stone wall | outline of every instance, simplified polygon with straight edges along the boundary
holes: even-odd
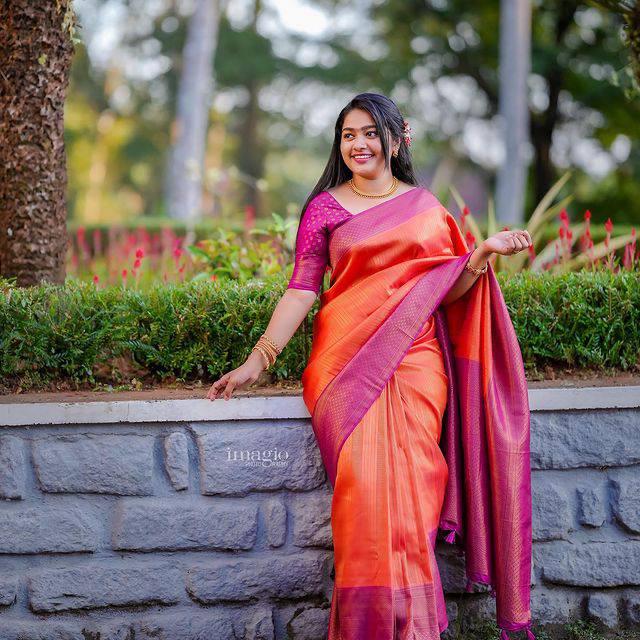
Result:
[[[332,583],[331,494],[308,416],[282,410],[283,403],[302,403],[300,398],[281,399],[277,418],[261,410],[260,417],[228,418],[233,400],[223,406],[228,416],[219,420],[194,420],[186,400],[180,421],[157,406],[107,422],[97,402],[92,416],[73,423],[73,407],[65,407],[65,423],[56,423],[55,409],[42,404],[34,410],[6,409],[0,432],[0,620],[0,640],[36,639],[121,640],[228,640],[325,640]],[[589,616],[611,627],[640,628],[640,408],[573,410],[533,410],[532,415],[532,455],[534,543],[532,602],[535,627]],[[437,549],[450,620],[449,635],[457,618],[494,617],[496,601],[480,586],[477,593],[466,593],[462,559],[442,540]]]

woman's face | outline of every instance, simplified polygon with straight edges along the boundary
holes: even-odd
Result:
[[[357,108],[351,110],[344,118],[341,134],[340,148],[343,160],[352,173],[368,179],[374,179],[386,170],[379,132],[371,116],[367,111]],[[390,142],[390,148],[392,152],[398,145],[392,147]]]

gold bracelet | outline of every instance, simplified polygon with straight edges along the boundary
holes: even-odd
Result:
[[[266,365],[265,370],[267,370],[271,364],[270,360],[265,351],[262,347],[255,345],[252,349],[252,353],[254,350],[261,353],[267,364]]]
[[[256,344],[262,347],[266,351],[270,358],[271,364],[275,363],[278,353],[274,347],[269,343],[261,337]]]
[[[470,258],[465,265],[465,270],[466,270],[477,276],[486,273],[488,269],[488,260],[485,264],[484,267],[480,268],[476,268],[470,265]]]
[[[264,334],[262,334],[261,339],[272,345],[279,355],[282,351],[282,348],[276,343],[271,339]]]

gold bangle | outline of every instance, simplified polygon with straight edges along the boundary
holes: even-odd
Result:
[[[486,273],[488,269],[488,260],[485,264],[484,267],[480,268],[476,268],[470,265],[470,258],[465,265],[465,270],[466,270],[477,276]]]
[[[255,343],[262,347],[267,353],[270,356],[271,364],[275,363],[278,353],[273,346],[272,346],[267,342],[261,338]]]
[[[272,345],[277,352],[278,354],[282,352],[282,348],[276,343],[271,339],[264,334],[262,334],[261,339]]]
[[[252,348],[252,352],[255,350],[261,353],[263,357],[266,361],[266,365],[265,369],[266,371],[269,367],[271,363],[269,358],[266,353],[262,348],[262,347],[256,345]]]

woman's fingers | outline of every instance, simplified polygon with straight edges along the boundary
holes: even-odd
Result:
[[[219,394],[223,389],[227,383],[230,375],[229,373],[223,375],[220,379],[213,383],[208,393],[207,392],[207,397],[211,400],[217,398]]]
[[[228,382],[223,393],[224,400],[228,400],[236,386],[236,382],[232,377]]]

